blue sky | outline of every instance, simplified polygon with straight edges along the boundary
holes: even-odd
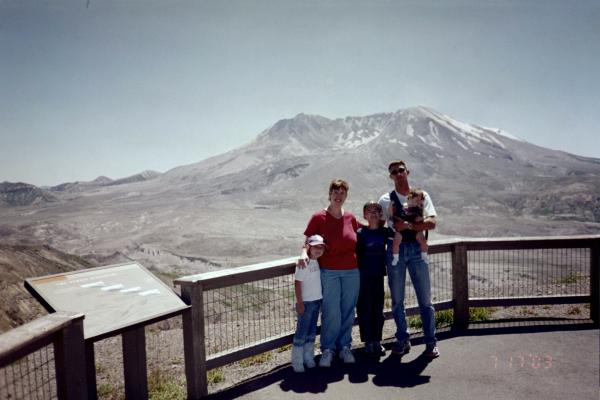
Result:
[[[418,105],[425,105],[463,121],[501,129],[535,144],[600,159],[598,117],[600,110],[600,1],[296,1],[226,1],[85,0],[0,0],[0,181],[22,181],[44,186],[78,180],[91,180],[102,174],[116,179],[149,169],[161,171],[207,158],[245,144],[276,121],[302,112],[331,118],[368,115]]]

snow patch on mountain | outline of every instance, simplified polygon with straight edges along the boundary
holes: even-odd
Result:
[[[509,133],[501,129],[497,128],[493,128],[480,126],[480,128],[485,130],[490,131],[498,135],[503,136],[516,141],[524,142],[526,143],[527,141],[523,139]]]
[[[438,124],[445,127],[451,131],[457,134],[469,142],[476,143],[485,142],[504,149],[507,147],[502,142],[491,134],[489,132],[498,133],[494,130],[490,130],[474,125],[467,124],[456,120],[449,116],[432,110],[425,107],[419,107],[419,110]]]
[[[416,136],[424,143],[430,146],[438,148],[442,150],[444,148],[434,141],[429,139],[429,137],[426,137],[419,135]]]
[[[343,148],[352,149],[366,144],[370,142],[380,136],[381,131],[377,130],[360,129],[356,131],[345,132],[338,134],[334,147],[335,148]]]
[[[414,137],[414,129],[412,125],[410,124],[409,123],[406,127],[406,134],[411,137]]]
[[[456,143],[462,148],[466,151],[469,151],[470,149],[471,148],[466,145],[460,140],[455,137],[452,137],[452,140]]]
[[[499,140],[493,136],[491,135],[487,135],[488,138],[492,141],[496,143],[497,145],[503,149],[506,149],[506,146]]]
[[[429,123],[430,133],[436,140],[439,144],[440,140],[439,133],[438,134],[437,126],[430,121]]]
[[[401,141],[397,139],[391,139],[387,142],[395,144],[399,144],[404,147],[408,147],[408,144],[405,142]]]

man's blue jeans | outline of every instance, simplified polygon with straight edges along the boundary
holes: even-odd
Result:
[[[321,331],[321,350],[329,349],[333,351],[339,350],[343,347],[350,347],[352,340],[352,328],[355,316],[355,309],[358,298],[360,283],[360,277],[358,268],[347,270],[336,270],[321,268],[321,280],[323,296],[323,301]]]
[[[322,300],[316,300],[314,301],[309,301],[303,302],[305,310],[303,314],[297,316],[297,324],[296,331],[293,338],[293,346],[304,346],[304,343],[315,342],[318,318]]]
[[[409,340],[409,333],[407,324],[404,304],[405,294],[406,271],[408,270],[415,290],[422,320],[424,333],[424,340],[426,344],[436,344],[435,329],[435,320],[434,309],[431,302],[431,288],[429,272],[429,267],[426,255],[421,253],[420,246],[418,242],[410,242],[406,243],[401,243],[399,254],[399,262],[395,266],[391,265],[392,257],[391,250],[391,246],[388,246],[387,268],[388,282],[392,298],[392,312],[397,327],[396,338],[400,343]]]

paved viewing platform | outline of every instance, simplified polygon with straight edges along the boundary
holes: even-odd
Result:
[[[367,358],[359,348],[355,352],[358,363],[344,366],[339,359],[328,369],[318,367],[301,374],[294,373],[289,364],[224,391],[208,396],[212,400],[237,398],[249,400],[288,399],[353,399],[368,400],[391,399],[435,399],[456,400],[475,399],[492,400],[515,399],[598,400],[600,396],[599,349],[599,330],[590,323],[558,322],[552,325],[538,325],[519,322],[520,326],[505,326],[498,324],[471,325],[470,329],[459,334],[448,331],[439,333],[441,357],[429,361],[420,354],[425,349],[420,339],[415,339],[410,353],[401,358],[391,355],[389,349],[379,361]]]

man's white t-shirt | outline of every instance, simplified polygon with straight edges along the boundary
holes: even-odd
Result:
[[[382,219],[386,221],[387,226],[394,229],[393,219],[389,209],[392,202],[390,198],[390,191],[381,196],[378,202],[382,207],[383,211]],[[436,212],[430,197],[428,193],[424,191],[423,218],[438,216]],[[402,204],[406,204],[406,199],[404,195],[401,194],[396,191],[399,199]]]
[[[322,299],[322,293],[320,275],[320,267],[318,261],[310,258],[308,265],[304,268],[296,267],[295,274],[295,280],[302,282],[301,286],[302,290],[302,301],[314,301]]]

